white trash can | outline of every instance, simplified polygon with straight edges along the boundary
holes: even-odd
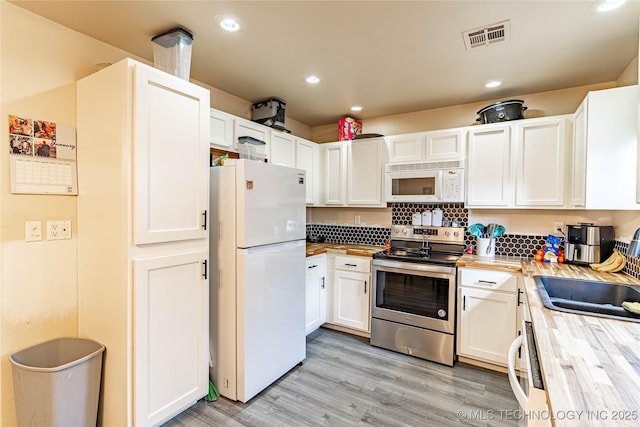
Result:
[[[97,342],[80,338],[58,338],[25,349],[10,356],[12,366],[13,382],[18,426],[74,426],[83,427],[96,425],[99,397],[103,354],[105,347]]]

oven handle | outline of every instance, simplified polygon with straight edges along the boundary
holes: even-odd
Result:
[[[516,354],[521,346],[523,345],[523,335],[520,335],[515,338],[510,347],[508,353],[508,376],[511,387],[518,402],[523,409],[527,408],[528,397],[525,393],[518,379],[515,369]],[[528,356],[525,351],[525,356],[528,364]]]

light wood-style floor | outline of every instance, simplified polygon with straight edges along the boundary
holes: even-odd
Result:
[[[371,346],[367,339],[322,328],[307,336],[307,357],[301,366],[295,368],[246,404],[232,401],[221,397],[215,402],[200,401],[191,408],[166,423],[164,427],[239,426],[357,426],[361,425],[382,426],[517,426],[518,404],[512,392],[506,375],[458,363],[453,368]]]

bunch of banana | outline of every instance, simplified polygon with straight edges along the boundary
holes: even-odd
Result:
[[[614,272],[619,272],[626,266],[627,260],[626,256],[621,253],[618,249],[614,249],[613,253],[608,259],[601,263],[597,264],[590,264],[590,267],[596,271],[613,273]]]

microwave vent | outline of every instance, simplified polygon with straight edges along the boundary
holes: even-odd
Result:
[[[391,164],[387,165],[386,172],[407,171],[434,170],[441,169],[455,169],[464,167],[464,161],[444,161],[442,162],[431,162],[413,163],[395,164]]]

